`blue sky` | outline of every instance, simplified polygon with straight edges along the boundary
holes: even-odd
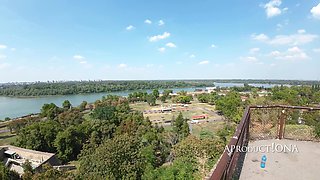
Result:
[[[195,0],[163,0],[159,1],[139,0],[103,0],[99,1],[71,0],[27,0],[0,0],[0,82],[19,81],[126,79],[208,79],[219,78],[228,79],[232,78],[269,79],[297,79],[320,80],[320,0],[271,0],[263,1],[235,0],[231,1]]]

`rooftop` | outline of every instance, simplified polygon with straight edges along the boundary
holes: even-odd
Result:
[[[250,180],[277,179],[282,180],[305,179],[319,179],[319,172],[320,162],[318,159],[320,156],[320,143],[309,141],[305,141],[285,140],[287,139],[280,140],[272,139],[270,140],[261,140],[250,142],[248,146],[252,148],[257,147],[274,144],[281,150],[281,148],[288,147],[288,151],[284,152],[273,152],[271,151],[263,153],[261,152],[251,152],[246,153],[246,154],[242,169],[240,176],[240,180]],[[267,159],[266,166],[263,170],[260,166],[260,162],[263,155],[266,155]],[[297,147],[298,151],[293,150],[293,145]],[[289,147],[291,149],[289,152]]]
[[[22,174],[23,172],[22,164],[23,164],[28,160],[31,164],[31,166],[35,169],[39,167],[43,164],[47,162],[53,157],[56,155],[52,153],[50,153],[21,148],[9,145],[5,145],[7,146],[0,146],[0,157],[5,165],[9,167],[10,169]]]
[[[270,179],[288,180],[297,179],[319,179],[320,173],[318,169],[320,162],[318,159],[320,156],[320,139],[316,134],[315,123],[320,120],[320,108],[314,107],[287,106],[283,105],[273,105],[271,106],[250,106],[246,108],[244,115],[236,130],[234,135],[227,146],[213,170],[208,179],[217,180],[222,179],[226,180],[233,179],[249,180]],[[260,167],[261,160],[263,155],[266,155],[267,159],[265,168]]]

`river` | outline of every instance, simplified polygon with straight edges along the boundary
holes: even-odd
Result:
[[[33,113],[38,113],[43,105],[43,104],[48,103],[54,103],[59,106],[61,106],[64,100],[69,100],[73,106],[78,106],[82,101],[93,102],[109,94],[122,96],[126,96],[134,91],[119,91],[121,92],[105,93],[94,93],[88,94],[66,95],[53,96],[33,97],[26,97],[22,98],[16,97],[6,97],[0,96],[0,119],[4,119],[6,117],[14,118],[19,117]],[[243,86],[243,83],[215,83],[215,86],[224,87]],[[178,92],[184,90],[184,91],[193,92],[196,88],[173,88],[173,92]],[[251,84],[255,86],[273,87],[273,84]],[[143,90],[149,93],[152,90]],[[164,90],[160,89],[158,90],[161,92]]]

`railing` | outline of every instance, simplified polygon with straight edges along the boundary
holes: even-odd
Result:
[[[295,131],[293,132],[289,127],[289,123],[295,125],[295,123],[304,125],[303,124],[302,120],[298,122],[291,122],[287,120],[289,115],[298,111],[299,116],[303,111],[312,112],[320,109],[320,108],[295,106],[274,105],[272,106],[250,106],[246,108],[242,119],[228,145],[228,150],[232,150],[231,152],[227,151],[227,147],[224,151],[220,159],[217,163],[215,168],[209,179],[212,180],[222,180],[236,179],[240,177],[241,170],[245,154],[241,152],[234,150],[234,147],[243,147],[248,145],[249,140],[266,139],[273,139],[275,138],[280,139],[311,140],[319,140],[313,136],[311,130],[306,128],[302,131],[298,133]],[[268,121],[257,118],[259,115],[264,115],[269,112],[273,113],[274,119],[268,117]],[[255,110],[262,110],[266,112],[256,112]],[[288,126],[288,128],[286,131],[286,126]]]

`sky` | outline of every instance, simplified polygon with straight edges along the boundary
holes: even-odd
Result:
[[[131,80],[162,79],[281,79],[320,80],[320,0],[225,0],[163,0],[159,1],[141,0],[45,0],[0,0],[0,82],[50,81],[55,80]]]

